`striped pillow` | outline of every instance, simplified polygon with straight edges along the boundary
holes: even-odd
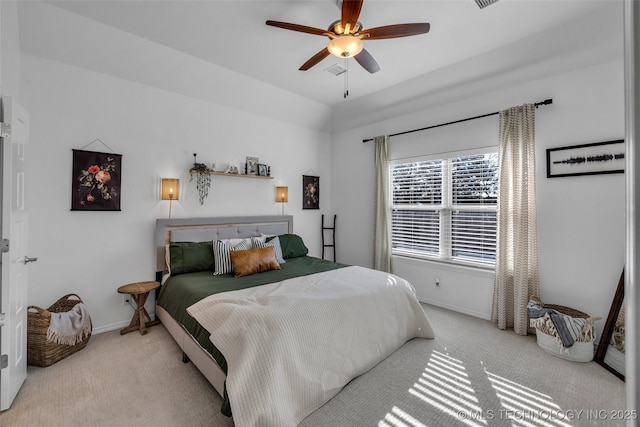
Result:
[[[281,247],[279,238],[276,236],[268,242],[263,242],[260,237],[251,237],[252,248],[257,249],[272,246],[274,250],[276,258],[279,264],[282,264],[286,262],[283,257],[283,253]]]
[[[233,268],[230,255],[230,251],[234,250],[245,250],[249,249],[248,243],[244,240],[234,246],[232,246],[220,240],[215,240],[213,243],[214,265],[214,275],[219,275],[233,272]]]

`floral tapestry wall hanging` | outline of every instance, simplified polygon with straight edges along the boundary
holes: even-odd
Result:
[[[303,209],[319,209],[319,177],[315,176],[303,175]]]
[[[120,211],[121,190],[121,169],[122,155],[118,154],[97,152],[73,149],[73,156],[72,204],[71,210],[92,211]]]

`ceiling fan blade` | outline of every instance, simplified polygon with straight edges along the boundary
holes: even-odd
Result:
[[[380,70],[380,68],[378,64],[368,51],[364,48],[360,53],[354,56],[355,60],[364,68],[370,73],[374,73]]]
[[[394,38],[418,35],[428,33],[430,29],[430,23],[411,23],[409,24],[401,24],[391,25],[367,29],[360,32],[360,35],[364,35],[363,40],[370,40]]]
[[[349,25],[349,33],[353,33],[355,28],[356,28],[361,9],[363,4],[363,0],[343,0],[342,4],[341,21],[342,28],[346,29],[347,25]]]
[[[318,35],[324,35],[330,33],[327,30],[296,24],[270,20],[266,20],[266,25],[272,26],[285,29],[311,34]]]
[[[300,69],[298,70],[305,71],[309,69],[317,64],[328,56],[330,55],[330,53],[327,48],[324,48],[324,49],[320,51],[312,57],[299,68]]]

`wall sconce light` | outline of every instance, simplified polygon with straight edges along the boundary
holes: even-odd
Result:
[[[288,187],[286,186],[277,186],[276,189],[276,202],[282,204],[282,215],[284,215],[284,203],[288,203]]]
[[[171,218],[172,200],[179,200],[179,179],[169,178],[162,178],[161,189],[161,200],[169,200],[170,204],[169,213],[169,218]]]

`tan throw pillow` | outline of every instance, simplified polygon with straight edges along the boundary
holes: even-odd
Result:
[[[274,248],[270,246],[258,249],[231,251],[230,255],[235,277],[241,277],[271,270],[280,270],[281,268],[276,258]]]

